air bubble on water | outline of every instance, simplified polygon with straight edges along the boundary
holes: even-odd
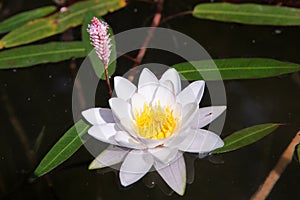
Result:
[[[276,34],[281,34],[282,32],[282,30],[278,29],[277,29],[273,32]]]
[[[17,72],[17,69],[15,69],[11,70],[15,73]]]
[[[256,44],[256,40],[254,38],[251,42],[254,44],[255,42]]]
[[[66,109],[63,111],[66,113],[69,111]]]
[[[50,80],[52,77],[52,75],[47,76],[49,77]]]
[[[28,96],[27,101],[31,101],[31,98],[29,97]]]
[[[138,12],[138,9],[136,8],[135,7],[133,11],[136,13]]]
[[[4,87],[7,87],[9,85],[6,83],[4,83]]]
[[[55,98],[57,96],[54,94],[52,94],[52,97]]]

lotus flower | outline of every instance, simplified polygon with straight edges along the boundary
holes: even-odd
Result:
[[[91,136],[100,141],[111,144],[90,164],[89,169],[95,169],[113,165],[122,162],[119,174],[121,184],[125,187],[134,183],[140,179],[153,167],[170,187],[178,194],[183,195],[185,190],[186,182],[186,170],[183,152],[188,152],[205,154],[225,145],[218,135],[210,131],[202,129],[220,115],[227,108],[224,106],[218,106],[199,108],[199,103],[203,95],[205,85],[205,81],[195,81],[182,90],[180,77],[175,69],[170,69],[165,72],[159,80],[149,69],[145,68],[141,73],[137,87],[127,79],[118,76],[114,78],[116,97],[110,99],[109,104],[111,109],[103,108],[93,108],[83,111],[82,114],[87,121],[93,125],[88,131]]]

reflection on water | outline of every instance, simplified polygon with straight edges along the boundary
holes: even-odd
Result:
[[[195,172],[189,171],[189,179],[192,184],[188,184],[185,196],[180,198],[176,195],[166,196],[170,191],[167,187],[161,186],[164,193],[156,185],[163,185],[155,173],[151,173],[141,181],[125,189],[121,187],[115,171],[108,169],[98,171],[88,171],[87,167],[93,157],[83,148],[70,159],[46,177],[30,182],[29,175],[36,165],[67,128],[72,124],[71,97],[74,77],[73,72],[70,68],[70,60],[60,63],[39,65],[29,69],[7,70],[0,72],[0,122],[1,126],[0,143],[0,196],[5,195],[10,199],[134,199],[218,199],[222,198],[231,199],[248,199],[254,193],[273,167],[297,130],[295,126],[281,128],[269,136],[257,143],[237,151],[212,158],[194,160],[194,155],[186,155],[186,160],[191,160],[190,165],[194,162]],[[195,19],[190,16],[185,16],[168,22],[163,26],[183,32],[200,42],[214,58],[241,57],[265,57],[300,63],[299,50],[300,42],[298,38],[300,31],[298,27],[270,27],[248,26]],[[300,78],[299,73],[279,77],[256,80],[237,80],[225,82],[228,104],[226,124],[222,134],[223,137],[235,131],[251,125],[269,122],[287,122],[299,125]],[[149,10],[149,5],[141,2],[134,2],[128,7],[106,17],[116,33],[132,28],[148,25],[148,18],[155,10]],[[298,195],[299,164],[294,160],[288,167],[270,195],[269,199],[293,199]],[[18,12],[22,10],[53,3],[49,1],[27,1],[16,0],[4,2],[4,12],[0,15]],[[156,55],[154,51],[149,51],[144,62],[157,62],[169,64],[176,61],[163,54]],[[166,16],[179,11],[178,5],[184,10],[189,9],[190,4],[181,2],[172,5],[167,1],[165,9]],[[122,74],[133,64],[125,59],[120,59],[119,64],[118,74]],[[75,39],[80,40],[79,29],[73,29]],[[202,105],[209,104],[208,92]],[[59,40],[61,36],[53,36],[51,40]],[[78,67],[82,60],[75,61]],[[99,102],[100,106],[107,102]],[[28,136],[23,139],[22,134]],[[99,97],[103,91],[99,91]]]

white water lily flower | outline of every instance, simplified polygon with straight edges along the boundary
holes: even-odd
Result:
[[[184,194],[186,183],[186,170],[183,152],[202,153],[207,153],[224,145],[219,136],[212,132],[200,128],[207,125],[220,115],[227,108],[224,106],[218,106],[199,108],[199,103],[202,97],[205,85],[204,81],[195,81],[182,90],[180,77],[175,69],[169,69],[162,76],[160,80],[149,70],[145,68],[141,73],[137,87],[128,80],[122,77],[114,77],[116,97],[109,100],[110,109],[104,108],[92,108],[81,112],[85,119],[93,125],[88,131],[89,134],[100,141],[111,144],[108,148],[103,151],[91,164],[89,168],[94,169],[113,165],[122,162],[119,175],[121,183],[124,187],[132,184],[142,178],[150,169],[153,166],[169,186],[180,195]]]

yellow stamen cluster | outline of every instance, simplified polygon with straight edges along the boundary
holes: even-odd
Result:
[[[158,104],[154,106],[150,104],[144,104],[143,111],[138,111],[136,108],[135,112],[136,128],[136,132],[142,137],[150,139],[162,139],[171,136],[175,129],[178,121],[178,118],[177,118],[173,116],[173,112],[168,105],[165,109],[161,107],[160,102],[158,102]]]

